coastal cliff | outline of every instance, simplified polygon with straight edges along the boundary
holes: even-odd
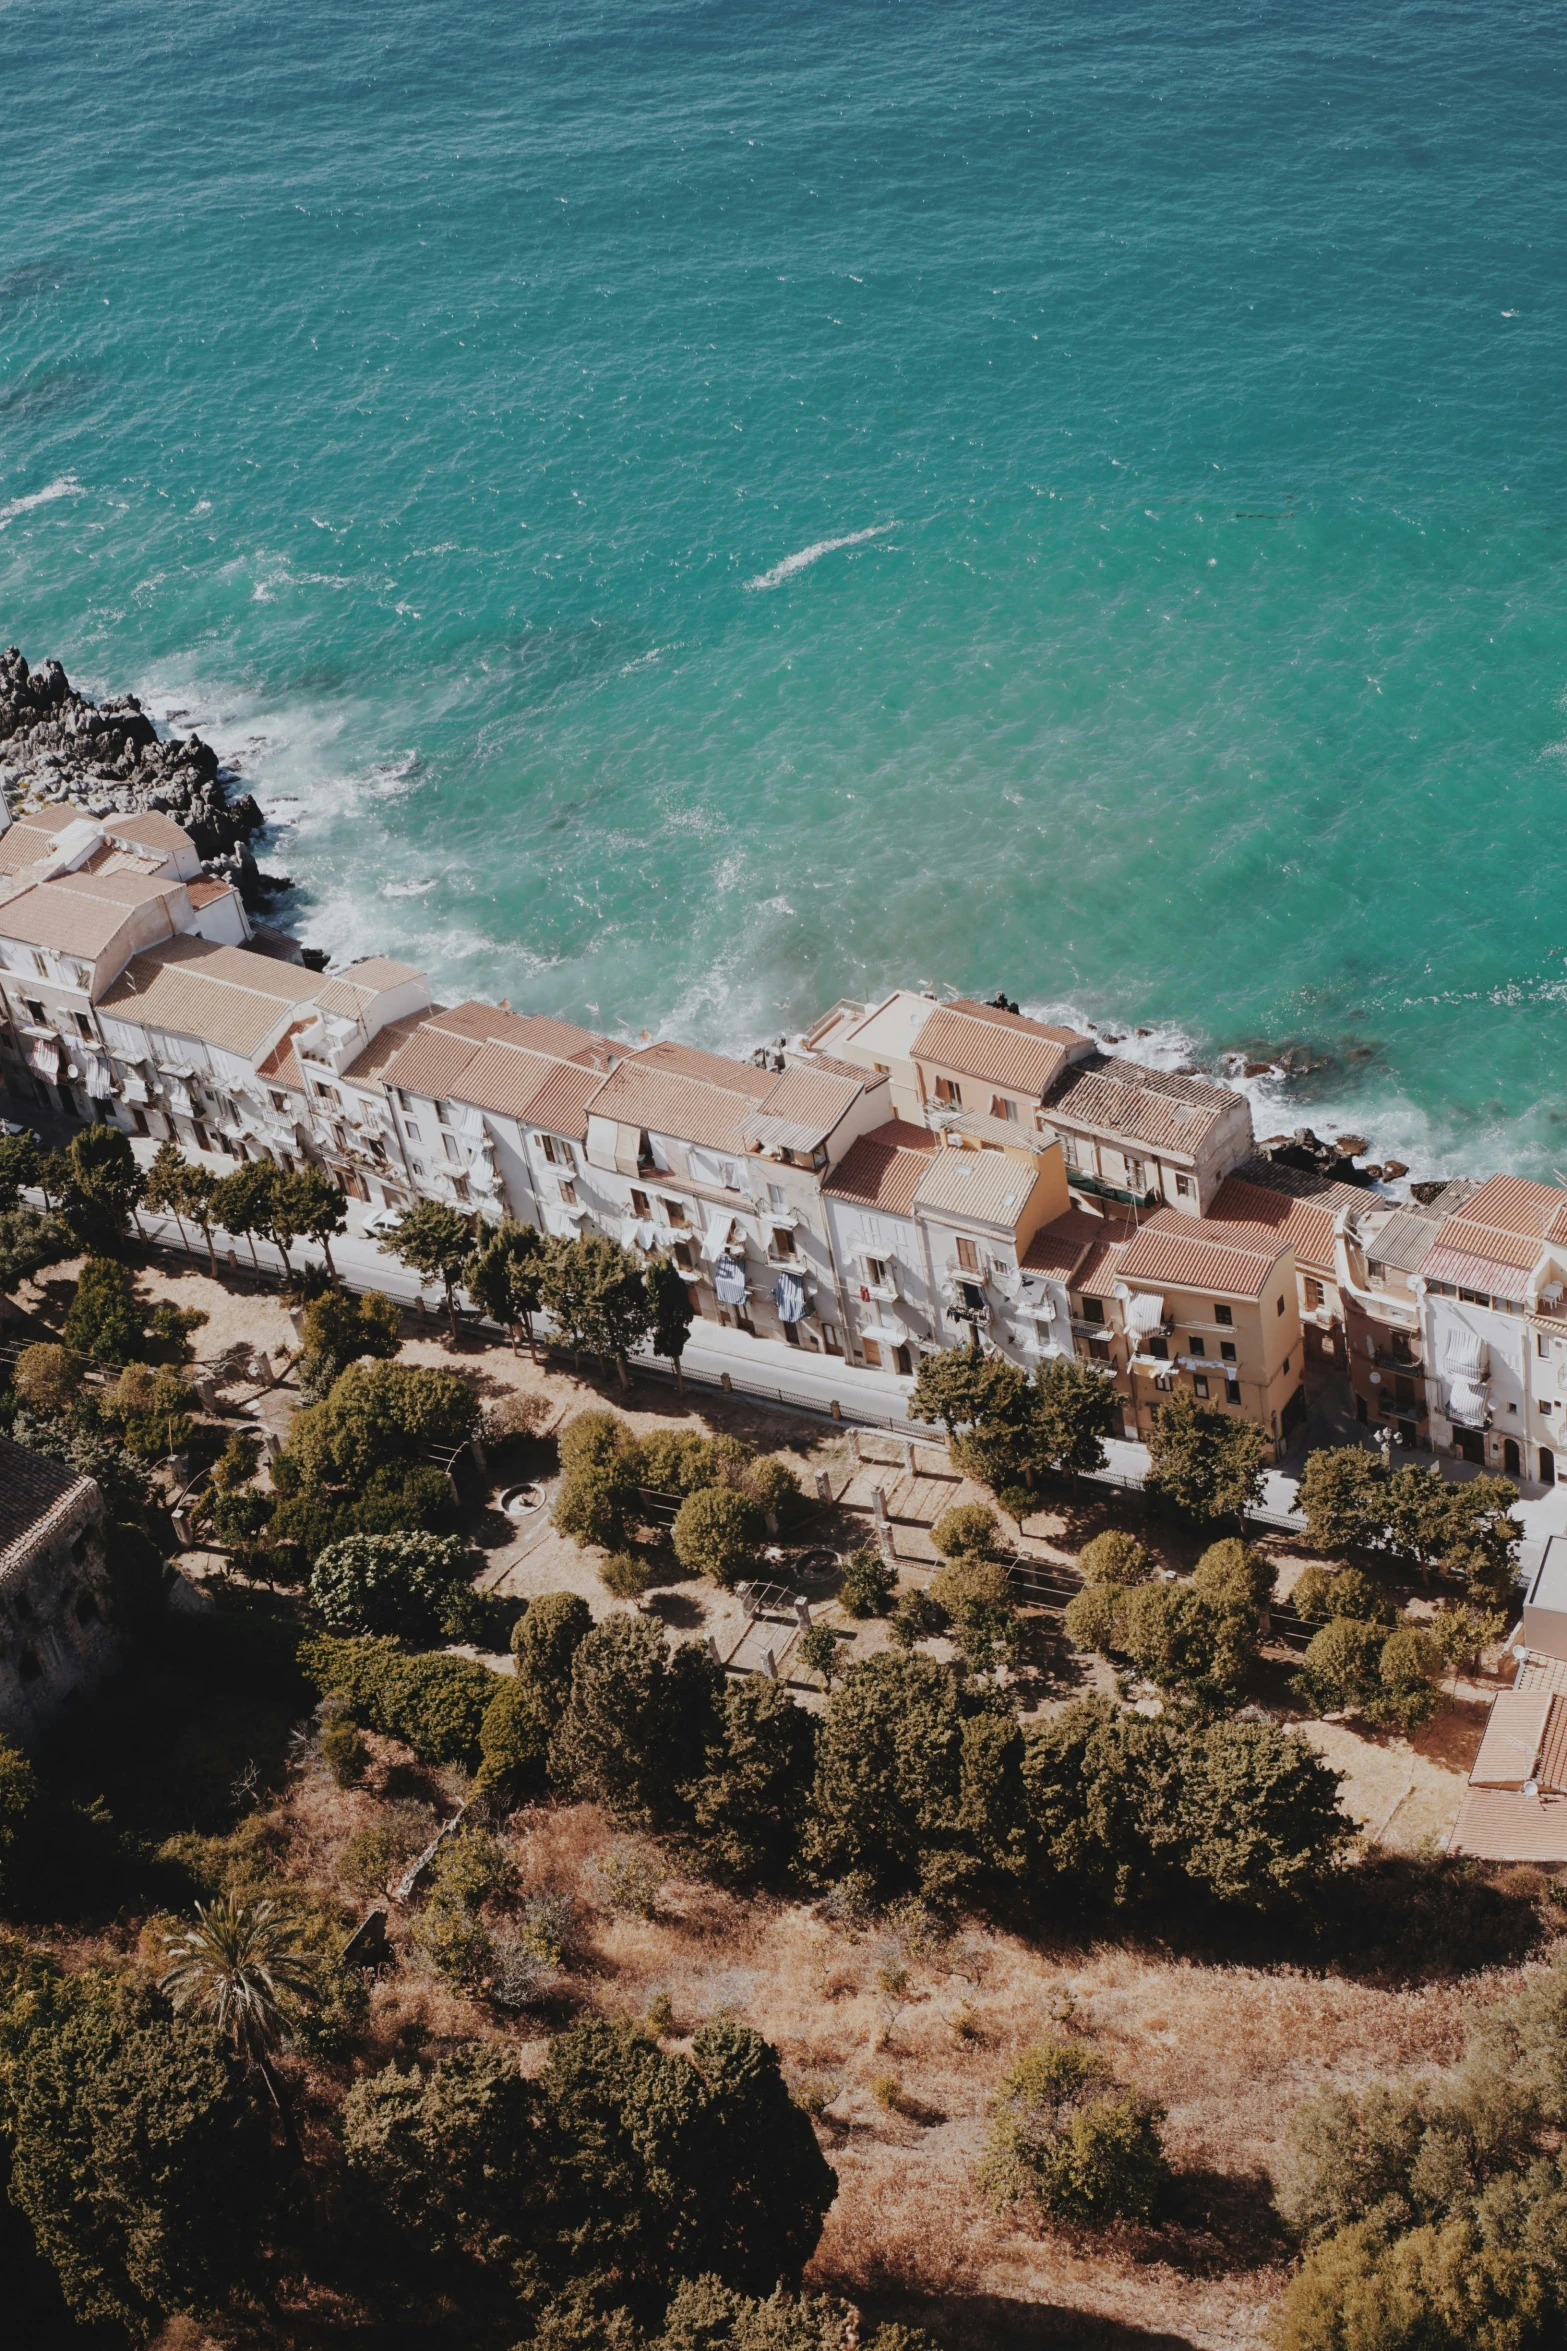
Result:
[[[62,664],[50,658],[34,669],[14,645],[0,654],[0,785],[15,808],[20,799],[71,804],[97,817],[160,812],[185,827],[210,870],[235,880],[249,901],[266,890],[248,846],[265,819],[250,793],[231,794],[216,752],[197,735],[162,739],[136,696],[122,695],[95,702],[72,687]]]

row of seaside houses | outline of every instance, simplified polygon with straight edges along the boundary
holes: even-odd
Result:
[[[594,1230],[677,1265],[699,1314],[759,1337],[910,1377],[921,1355],[968,1336],[1023,1367],[1067,1353],[1101,1364],[1117,1383],[1126,1436],[1142,1439],[1174,1386],[1254,1422],[1283,1450],[1325,1391],[1401,1448],[1456,1454],[1530,1481],[1553,1484],[1567,1395],[1567,1191],[1499,1177],[1408,1203],[1288,1167],[1256,1151],[1248,1101],[1228,1087],[1107,1055],[1093,1037],[986,1004],[900,990],[873,1006],[841,1001],[793,1048],[740,1061],[670,1041],[630,1044],[503,1004],[434,1005],[423,972],[379,956],[329,974],[306,967],[296,943],[253,924],[233,887],[204,875],[190,837],[164,815],[98,820],[51,807],[0,830],[0,1068],[12,1097],[214,1156],[320,1164],[356,1199],[395,1213],[424,1198],[566,1236]]]

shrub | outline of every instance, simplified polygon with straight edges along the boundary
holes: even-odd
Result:
[[[473,1660],[437,1654],[409,1655],[390,1639],[367,1636],[349,1639],[317,1634],[300,1643],[299,1660],[302,1670],[322,1694],[341,1693],[354,1714],[383,1735],[399,1739],[425,1763],[461,1763],[471,1769],[479,1762],[482,1724],[501,1679]]]
[[[17,1749],[0,1739],[0,1899],[13,1892],[27,1834],[36,1812],[39,1791],[32,1765]]]
[[[1064,1631],[1077,1649],[1111,1655],[1124,1646],[1126,1592],[1113,1581],[1100,1581],[1088,1585],[1069,1602],[1064,1614]]]
[[[85,1367],[65,1346],[40,1342],[24,1348],[18,1356],[11,1377],[17,1397],[32,1410],[50,1417],[67,1412],[81,1388]]]
[[[933,1576],[929,1589],[932,1599],[953,1619],[960,1622],[966,1613],[981,1607],[1010,1607],[1011,1595],[1008,1571],[1001,1562],[982,1552],[959,1552]]]
[[[501,1679],[483,1716],[479,1736],[482,1761],[478,1782],[480,1790],[510,1807],[542,1791],[546,1783],[549,1729],[532,1686],[516,1678]]]
[[[339,1871],[345,1882],[357,1893],[370,1899],[383,1893],[420,1845],[389,1823],[378,1822],[358,1831],[347,1840],[339,1859]]]
[[[1378,1665],[1381,1689],[1371,1708],[1377,1719],[1412,1729],[1431,1718],[1440,1700],[1436,1684],[1442,1668],[1442,1653],[1428,1632],[1418,1626],[1406,1625],[1392,1632],[1381,1648]]]
[[[602,1563],[599,1571],[601,1582],[613,1598],[633,1600],[641,1596],[652,1580],[650,1569],[644,1560],[629,1552],[613,1554]]]
[[[845,1566],[838,1596],[847,1615],[862,1620],[885,1615],[896,1590],[898,1570],[870,1548],[862,1548],[851,1555]]]
[[[666,1876],[656,1849],[628,1840],[609,1849],[596,1864],[596,1876],[610,1907],[616,1912],[649,1921],[657,1916]]]
[[[795,1653],[803,1667],[808,1671],[818,1673],[829,1689],[837,1676],[841,1662],[838,1639],[828,1626],[818,1623],[810,1626],[801,1634]]]
[[[619,1452],[604,1460],[588,1458],[566,1469],[557,1492],[553,1515],[555,1525],[581,1547],[593,1546],[613,1551],[625,1549],[637,1509],[636,1479],[628,1458]]]
[[[350,1718],[344,1717],[330,1724],[322,1731],[320,1744],[322,1757],[327,1764],[336,1785],[345,1788],[355,1785],[363,1778],[368,1767],[369,1755],[359,1730]]]
[[[459,1446],[472,1436],[480,1417],[479,1401],[471,1385],[457,1373],[439,1369],[419,1369],[388,1361],[362,1360],[349,1365],[324,1401],[296,1414],[285,1456],[301,1490],[339,1485],[358,1495],[377,1470],[391,1468],[405,1476],[430,1446]]]
[[[785,1517],[799,1500],[800,1486],[796,1473],[786,1464],[774,1458],[765,1458],[753,1464],[746,1477],[746,1489],[761,1510],[778,1520]]]
[[[364,1358],[392,1359],[401,1345],[401,1311],[391,1300],[372,1292],[358,1299],[338,1289],[327,1289],[307,1307],[303,1320],[303,1352],[299,1368],[300,1384],[311,1402],[324,1398],[349,1364]]]
[[[682,1504],[674,1522],[672,1542],[680,1565],[689,1573],[701,1573],[720,1584],[731,1584],[752,1564],[763,1530],[761,1509],[752,1498],[726,1487],[711,1487],[692,1493]]]
[[[939,1555],[945,1559],[990,1558],[1000,1532],[1000,1523],[993,1509],[984,1504],[972,1503],[951,1507],[938,1518],[931,1531],[931,1540]]]
[[[511,1634],[521,1612],[521,1603],[503,1594],[484,1591],[467,1581],[460,1581],[449,1590],[442,1609],[439,1630],[446,1641],[471,1646],[495,1655],[508,1651]]]
[[[607,1411],[587,1411],[574,1416],[563,1425],[558,1441],[562,1472],[569,1474],[589,1466],[602,1467],[634,1454],[634,1441],[628,1424],[617,1415]]]
[[[1128,1588],[1148,1581],[1154,1573],[1156,1564],[1153,1555],[1139,1538],[1122,1530],[1110,1529],[1096,1536],[1083,1546],[1078,1558],[1078,1567],[1089,1584],[1106,1582]]]
[[[443,1617],[452,1594],[467,1575],[467,1555],[457,1538],[423,1533],[357,1534],[324,1548],[317,1556],[311,1575],[311,1598],[330,1629],[347,1634],[394,1634],[416,1645],[440,1635]]]
[[[1116,2086],[1109,2066],[1081,2044],[1051,2037],[1033,2045],[1004,2077],[994,2107],[995,2117],[980,2173],[981,2185],[1002,2208],[1024,2201],[1049,2218],[1086,2223],[1148,2219],[1171,2179],[1160,2138],[1161,2109]]]
[[[469,2042],[447,2050],[426,2069],[399,2074],[393,2065],[352,2085],[341,2112],[347,2177],[374,2232],[377,2251],[398,2265],[453,2261],[507,2269],[523,2249],[515,2232],[532,2199],[536,2094],[521,2076],[512,2053],[489,2043]]]
[[[573,1592],[555,1592],[536,1596],[512,1630],[511,1646],[516,1676],[529,1689],[538,1717],[552,1733],[565,1711],[571,1692],[574,1661],[583,1640],[593,1629],[593,1618],[585,1600]]]
[[[892,1612],[889,1628],[893,1641],[901,1648],[909,1649],[920,1640],[937,1637],[948,1628],[945,1613],[927,1591],[914,1590],[902,1597]]]

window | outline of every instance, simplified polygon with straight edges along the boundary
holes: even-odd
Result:
[[[864,1262],[867,1285],[882,1286],[886,1284],[888,1276],[886,1262],[877,1258],[867,1257]]]
[[[964,1282],[958,1284],[961,1305],[967,1313],[978,1314],[983,1311],[985,1303],[983,1290],[976,1285]]]
[[[94,1030],[90,1019],[85,1013],[77,1012],[74,1016],[80,1037],[91,1040],[94,1036]]]
[[[1059,1139],[1064,1165],[1069,1168],[1076,1169],[1080,1166],[1077,1140],[1070,1135],[1062,1134]]]
[[[572,1206],[577,1205],[577,1194],[574,1182],[563,1178],[558,1181],[558,1196],[563,1205]]]
[[[772,1249],[774,1256],[793,1259],[797,1254],[794,1233],[790,1226],[773,1227],[772,1234]]]
[[[1233,1310],[1226,1302],[1214,1302],[1214,1321],[1222,1327],[1233,1327]]]
[[[1018,1123],[1018,1105],[1013,1098],[1001,1095],[992,1096],[991,1107],[991,1116],[1009,1123]]]
[[[786,1206],[785,1192],[781,1186],[769,1182],[767,1189],[768,1207],[776,1213],[784,1210]]]
[[[1464,1301],[1485,1306],[1490,1303],[1488,1295],[1466,1287],[1460,1287],[1458,1291],[1459,1298]]]
[[[1287,1375],[1289,1371],[1289,1358],[1287,1355],[1281,1367],[1282,1373]]]
[[[38,976],[49,977],[48,963],[43,954],[35,950],[32,956],[34,967]]]
[[[863,1357],[868,1367],[879,1368],[881,1361],[881,1352],[878,1342],[866,1336],[861,1342]]]
[[[1241,1401],[1241,1390],[1237,1380],[1232,1378],[1227,1379],[1225,1399],[1228,1404],[1239,1405]]]
[[[277,1112],[286,1114],[289,1107],[288,1099],[285,1094],[275,1091],[269,1091],[269,1099],[272,1106]]]
[[[42,1003],[30,999],[24,1000],[27,1012],[32,1023],[37,1026],[47,1026],[46,1011]]]
[[[938,1104],[952,1108],[962,1108],[961,1089],[957,1082],[943,1077],[937,1077],[934,1086],[935,1098]]]
[[[1536,1342],[1537,1355],[1543,1358],[1549,1356],[1549,1339],[1544,1333],[1537,1333]]]
[[[1085,1296],[1082,1300],[1082,1318],[1091,1323],[1102,1324],[1104,1320],[1104,1309],[1102,1300],[1097,1297]]]
[[[1191,1178],[1182,1174],[1177,1174],[1175,1178],[1175,1185],[1177,1197],[1182,1198],[1190,1198],[1193,1193],[1193,1186]]]
[[[1199,1398],[1207,1399],[1210,1391],[1209,1380],[1205,1375],[1193,1374],[1193,1391]]]
[[[1145,1189],[1145,1166],[1141,1160],[1128,1156],[1124,1156],[1124,1164],[1129,1188],[1140,1193]]]
[[[890,1076],[890,1065],[879,1062],[872,1063],[875,1074],[882,1076]]]
[[[453,1123],[453,1113],[449,1103],[441,1102],[435,1105],[438,1121],[443,1128]]]
[[[978,1272],[979,1268],[979,1256],[977,1248],[973,1241],[963,1236],[957,1236],[955,1244],[957,1263],[966,1270]]]
[[[677,1267],[685,1271],[693,1271],[694,1267],[690,1244],[679,1240],[673,1246],[673,1258]]]
[[[1285,1298],[1281,1295],[1276,1302],[1276,1315],[1283,1316],[1285,1312]]]
[[[1149,1336],[1146,1343],[1146,1352],[1157,1360],[1168,1361],[1169,1357],[1168,1341],[1164,1335],[1155,1333]]]
[[[668,1223],[675,1227],[685,1227],[688,1221],[684,1203],[660,1195],[660,1203]]]
[[[630,1193],[631,1212],[640,1220],[650,1220],[651,1211],[648,1196],[643,1190],[633,1187]]]
[[[554,1166],[562,1166],[570,1170],[575,1165],[569,1144],[553,1135],[544,1134],[539,1137],[541,1150],[547,1163]]]
[[[1194,1356],[1203,1357],[1206,1352],[1206,1345],[1204,1337],[1200,1334],[1192,1333],[1189,1339],[1189,1352]]]
[[[457,1164],[461,1164],[461,1153],[459,1144],[455,1136],[449,1132],[445,1132],[442,1139],[448,1161]]]
[[[460,1201],[466,1203],[469,1197],[469,1189],[466,1177],[459,1175],[452,1178],[452,1187],[456,1198]]]
[[[1221,1342],[1220,1349],[1220,1356],[1222,1361],[1227,1364],[1235,1364],[1237,1357],[1235,1342]]]
[[[410,1162],[412,1171],[415,1176],[421,1178],[425,1176],[426,1170],[424,1164],[416,1159]]]
[[[408,1140],[416,1144],[420,1143],[422,1139],[420,1129],[414,1121],[406,1119],[404,1131]]]
[[[1311,1309],[1319,1309],[1325,1304],[1325,1290],[1321,1281],[1311,1277],[1307,1277],[1304,1284],[1307,1307]]]

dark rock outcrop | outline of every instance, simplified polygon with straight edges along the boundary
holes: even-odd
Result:
[[[18,786],[40,801],[68,802],[100,818],[154,811],[164,813],[188,830],[202,859],[255,874],[247,844],[265,820],[249,793],[230,793],[215,750],[197,736],[161,738],[135,696],[115,696],[96,703],[73,689],[60,662],[51,659],[32,669],[16,647],[0,653],[0,783],[15,801]]]

